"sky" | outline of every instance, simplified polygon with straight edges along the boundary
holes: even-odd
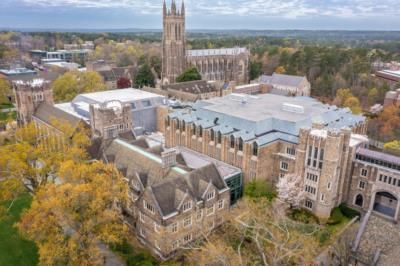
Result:
[[[400,30],[400,0],[185,0],[187,11],[187,29],[277,29],[338,30]],[[125,29],[129,28],[158,29],[162,28],[162,0],[0,0],[0,28],[32,28],[65,29]],[[179,6],[182,0],[176,0]]]

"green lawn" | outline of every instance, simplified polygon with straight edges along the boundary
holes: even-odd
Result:
[[[38,252],[36,247],[34,243],[25,239],[21,238],[16,228],[12,226],[19,220],[22,210],[26,208],[30,205],[32,199],[29,194],[22,194],[14,203],[10,211],[9,212],[9,216],[5,218],[0,220],[0,266],[26,266],[37,265],[38,261]]]
[[[9,114],[11,113],[1,113],[0,111],[0,121],[4,121],[8,119],[9,118]],[[16,117],[16,112],[12,112],[12,117],[15,121]]]

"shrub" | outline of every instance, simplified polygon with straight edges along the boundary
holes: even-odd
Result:
[[[344,216],[343,215],[340,209],[341,208],[336,208],[332,210],[331,215],[328,221],[327,222],[328,225],[333,225],[338,224],[343,221]]]
[[[308,211],[303,209],[292,209],[288,215],[292,220],[293,220],[307,224],[315,224],[319,223],[319,221],[317,217],[315,215]]]
[[[255,181],[248,183],[245,187],[245,195],[251,198],[259,198],[264,197],[271,201],[273,199],[276,197],[276,193],[272,185],[271,184],[264,181]]]
[[[325,242],[329,240],[330,236],[330,232],[326,230],[324,230],[320,232],[318,237],[319,241],[319,242],[321,245],[325,243]]]
[[[361,217],[360,216],[360,212],[349,207],[345,204],[341,204],[339,207],[340,210],[345,217],[346,215],[346,217],[351,219],[357,216]]]

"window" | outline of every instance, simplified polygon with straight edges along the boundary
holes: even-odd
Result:
[[[189,211],[192,207],[192,202],[190,201],[185,203],[184,203],[182,208],[183,210],[183,212]]]
[[[183,239],[185,241],[183,242],[188,242],[192,240],[192,234],[187,234],[189,235],[185,235]]]
[[[239,142],[238,149],[239,151],[243,151],[243,139],[241,138],[239,138]]]
[[[151,104],[150,100],[146,100],[142,101],[143,108],[144,107],[150,107],[151,105]]]
[[[145,238],[146,237],[146,233],[144,229],[142,228],[140,228],[140,235]]]
[[[367,169],[361,169],[361,174],[360,175],[364,177],[367,177],[368,172]]]
[[[235,148],[235,139],[233,135],[231,135],[230,138],[230,148]]]
[[[215,141],[215,133],[213,129],[211,129],[210,132],[210,141]]]
[[[213,214],[214,214],[214,205],[210,207],[208,207],[206,212],[207,216],[209,216]]]
[[[361,189],[365,189],[366,183],[367,182],[361,181],[359,183],[359,188]]]
[[[288,164],[289,163],[285,162],[282,161],[280,165],[281,170],[288,171]]]
[[[258,156],[258,145],[255,141],[253,144],[253,154],[254,156]]]
[[[305,203],[305,207],[309,209],[312,209],[313,204],[312,203],[310,200],[306,200]]]
[[[305,187],[305,191],[314,195],[316,194],[316,188],[315,188],[311,186],[306,185]]]
[[[224,200],[219,200],[218,203],[218,209],[223,209],[224,205]]]
[[[179,246],[179,240],[174,240],[176,241],[173,241],[172,245],[172,249],[174,249],[174,250],[178,248]]]
[[[308,173],[307,172],[307,177],[305,177],[309,180],[313,181],[314,182],[318,182],[318,176],[314,174]]]
[[[139,220],[143,223],[145,223],[145,215],[143,213],[139,212]]]
[[[286,152],[288,154],[294,156],[296,153],[295,149],[290,147],[287,147]]]
[[[280,173],[279,176],[281,178],[285,177],[285,173]]]
[[[201,220],[203,215],[203,210],[199,210],[197,213],[196,218],[197,220]]]
[[[331,182],[328,182],[327,187],[329,191],[331,188]]]
[[[206,196],[206,199],[207,201],[213,199],[215,196],[215,191],[211,191],[213,192],[209,192]]]
[[[324,202],[325,196],[323,193],[320,195],[320,201],[323,202]]]
[[[148,210],[149,211],[154,214],[155,213],[155,209],[154,206],[153,206],[146,201],[143,201],[144,205],[144,208]]]
[[[138,181],[137,180],[133,180],[135,181],[132,181],[134,189],[138,191],[140,191],[140,185]]]
[[[131,109],[136,109],[136,106],[135,103],[131,103],[130,105],[131,105]],[[169,117],[168,118],[169,118]],[[169,120],[169,119],[168,119]],[[169,125],[169,124],[168,125]]]
[[[184,227],[187,227],[192,225],[192,220],[191,215],[190,217],[186,217],[183,222]]]
[[[218,132],[217,137],[217,143],[220,144],[222,143],[222,136],[221,132]]]
[[[171,223],[170,229],[171,227],[171,232],[174,233],[178,231],[178,224],[177,223],[173,223],[172,225]]]
[[[154,223],[154,231],[157,233],[161,232],[160,231],[160,225],[158,225],[155,221]]]

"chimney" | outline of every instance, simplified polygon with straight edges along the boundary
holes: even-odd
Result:
[[[162,164],[163,168],[167,168],[172,167],[176,165],[176,161],[177,151],[174,149],[168,149],[170,150],[165,150],[165,151],[161,153]]]

